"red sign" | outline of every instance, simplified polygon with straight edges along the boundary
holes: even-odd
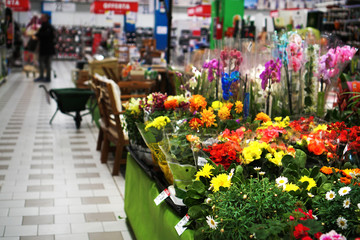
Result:
[[[6,0],[6,7],[8,7],[12,9],[14,11],[18,12],[25,11],[29,11],[30,9],[30,1],[28,0]]]
[[[187,12],[188,16],[194,16],[195,14],[195,7],[191,7],[187,9]]]
[[[211,5],[200,5],[195,7],[195,16],[200,17],[211,17]]]
[[[138,2],[132,2],[104,1],[94,1],[91,5],[90,11],[96,14],[103,14],[107,11],[112,11],[116,14],[120,14],[122,15],[127,14],[125,13],[129,11],[134,12],[138,12]]]

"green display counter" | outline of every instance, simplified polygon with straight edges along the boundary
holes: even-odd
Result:
[[[162,240],[185,239],[194,239],[192,230],[187,230],[179,237],[174,227],[181,219],[170,207],[165,201],[156,207],[154,200],[160,193],[154,181],[149,177],[129,154],[127,158],[125,181],[125,211],[129,222],[133,230],[137,240]]]

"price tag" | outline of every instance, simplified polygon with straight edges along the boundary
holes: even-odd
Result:
[[[154,200],[154,201],[157,207],[161,202],[162,202],[168,197],[170,196],[170,193],[168,189],[164,189]]]
[[[183,226],[189,221],[190,217],[187,213],[178,223],[175,227],[176,230],[179,236],[182,235],[182,234],[187,228]]]
[[[203,166],[207,163],[209,162],[204,158],[202,157],[198,157],[198,166]]]

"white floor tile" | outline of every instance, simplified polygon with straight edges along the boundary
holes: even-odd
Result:
[[[64,214],[68,214],[69,211],[67,206],[60,206],[56,207],[40,207],[40,215],[47,215]]]
[[[125,220],[117,220],[119,221],[109,222],[104,222],[102,223],[104,227],[105,232],[116,231],[123,231],[128,230]]]
[[[73,234],[59,235],[55,235],[55,240],[88,240],[89,238],[88,239],[88,234],[86,233],[83,233],[79,234]]]
[[[10,208],[9,215],[10,216],[27,216],[38,215],[39,213],[39,208],[33,207],[24,207],[22,208]]]
[[[22,223],[22,216],[14,216],[12,217],[0,217],[0,225],[5,225],[3,226],[8,225],[6,226],[11,225],[21,225]]]
[[[123,235],[123,240],[132,240],[132,237],[129,231],[121,231],[122,237]]]
[[[57,214],[56,216],[55,214],[55,224],[68,223],[85,223],[85,219],[84,214],[71,214],[61,215]]]
[[[82,205],[78,206],[69,206],[69,212],[70,214],[77,213],[86,213],[95,212],[99,212],[97,206],[95,205]]]
[[[6,226],[4,236],[33,236],[37,235],[38,227],[34,225],[29,225],[27,226]]]
[[[101,222],[90,222],[88,223],[78,223],[71,224],[71,232],[74,233],[81,233],[98,232],[103,232],[104,230],[102,225]]]
[[[81,199],[79,198],[56,198],[55,201],[54,205],[57,206],[72,206],[81,205]]]
[[[50,224],[46,225],[39,225],[39,235],[45,235],[62,234],[69,234],[70,232],[70,224]]]

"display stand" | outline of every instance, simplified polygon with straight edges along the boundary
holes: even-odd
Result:
[[[129,222],[133,230],[137,240],[160,239],[184,239],[189,240],[194,239],[193,231],[188,229],[179,237],[174,226],[182,219],[165,201],[156,207],[154,200],[160,193],[156,182],[149,176],[153,175],[149,171],[145,172],[143,169],[132,156],[128,154],[126,167],[125,186],[125,211]]]

